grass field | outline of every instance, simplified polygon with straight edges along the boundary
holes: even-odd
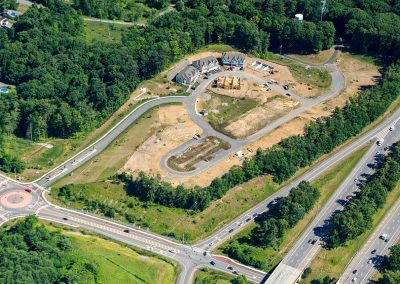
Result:
[[[141,253],[126,246],[89,234],[68,230],[61,231],[70,238],[73,248],[76,254],[98,265],[99,271],[99,283],[154,283],[171,284],[175,282],[178,267],[173,263],[144,252]],[[50,230],[60,230],[58,224],[56,227],[46,224]]]
[[[246,243],[243,244],[255,258],[261,260],[264,264],[260,268],[266,271],[269,271],[275,267],[282,259],[295,243],[302,233],[308,226],[316,215],[318,210],[324,206],[330,197],[352,169],[357,163],[368,149],[368,147],[364,147],[354,153],[336,165],[316,180],[312,182],[313,186],[319,189],[321,196],[317,203],[311,211],[293,228],[287,231],[284,236],[279,249],[269,248],[261,248],[252,246]],[[255,226],[256,225],[251,225],[251,226],[236,236],[233,240],[239,240],[247,237]],[[229,246],[229,241],[217,249],[217,254],[223,254],[224,247]]]
[[[121,210],[124,214],[117,214],[115,219],[127,222],[125,213],[129,214],[135,218],[133,222],[136,226],[148,228],[152,231],[163,235],[167,235],[191,243],[207,236],[216,229],[234,218],[258,203],[275,192],[279,185],[272,182],[270,178],[263,178],[257,178],[246,184],[230,190],[224,197],[217,201],[212,203],[210,207],[203,211],[198,213],[186,210],[174,208],[169,208],[157,205],[143,203],[136,198],[128,195],[122,185],[104,181],[89,183],[81,185],[77,184],[73,186],[73,190],[83,197],[93,201],[97,201],[107,205],[112,203],[112,207],[116,209]],[[73,208],[84,209],[84,204],[82,200],[77,200],[73,202],[66,202],[57,198],[59,188],[54,185],[52,191],[49,197],[53,202]]]
[[[194,284],[230,284],[233,279],[235,279],[235,277],[231,275],[221,272],[213,270],[207,269],[201,269],[197,271],[196,272],[194,278]]]
[[[228,134],[224,128],[232,122],[238,119],[242,115],[252,109],[256,107],[259,103],[255,100],[247,97],[235,98],[228,96],[223,95],[219,95],[211,93],[208,100],[204,100],[199,107],[199,109],[204,109],[208,114],[205,118],[211,125],[215,129],[220,132]]]
[[[329,48],[331,49],[324,50],[317,53],[305,55],[295,54],[290,54],[291,57],[306,61],[314,64],[321,64],[325,62],[330,58],[334,51],[334,49],[333,48]]]
[[[129,28],[129,26],[125,25],[112,24],[108,23],[91,21],[85,21],[85,37],[90,41],[96,40],[107,43],[120,43],[123,31]]]
[[[308,277],[300,282],[303,283],[312,283],[312,280],[317,279],[322,279],[327,276],[338,279],[350,262],[353,257],[360,249],[374,230],[394,204],[400,197],[400,182],[393,191],[389,193],[384,207],[377,212],[373,217],[372,227],[370,228],[364,233],[355,239],[350,241],[344,246],[329,250],[322,249],[313,260],[310,266],[312,271]]]

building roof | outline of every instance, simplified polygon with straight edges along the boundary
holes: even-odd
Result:
[[[208,66],[212,64],[216,64],[218,63],[217,59],[213,56],[207,56],[209,57],[202,58],[198,60],[192,62],[193,66],[199,69],[205,66]]]
[[[222,56],[222,62],[232,62],[232,64],[237,63],[243,64],[246,58],[246,55],[242,53],[236,52],[224,52]]]
[[[183,70],[179,72],[177,76],[179,76],[183,77],[184,80],[186,80],[186,82],[190,82],[194,76],[198,73],[198,71],[194,66],[190,65],[187,65]]]

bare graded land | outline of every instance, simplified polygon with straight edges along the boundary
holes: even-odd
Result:
[[[313,64],[321,64],[325,62],[330,58],[334,51],[334,48],[332,48],[325,50],[321,51],[318,53],[306,55],[294,54],[290,54],[291,57],[296,58],[302,60],[306,62],[309,62]]]
[[[115,174],[122,169],[132,171],[131,165],[136,165],[135,159],[140,159],[139,165],[143,158],[147,163],[141,163],[151,168],[151,157],[154,154],[161,156],[163,155],[156,152],[165,149],[166,152],[174,148],[174,145],[186,142],[193,134],[197,128],[187,116],[185,107],[182,105],[169,105],[153,109],[148,112],[133,124],[104,151],[92,160],[88,162],[73,172],[72,174],[58,182],[57,185],[61,185],[73,183],[82,183],[93,182],[106,179]],[[169,136],[173,136],[175,141],[172,147],[166,144],[164,140]],[[147,168],[135,168],[135,170],[144,170]],[[159,160],[156,167],[158,169]]]
[[[221,150],[227,150],[231,148],[230,144],[224,141],[217,137],[210,136],[205,138],[204,140],[195,145],[188,148],[181,154],[177,156],[173,156],[168,159],[167,163],[169,167],[177,171],[191,171],[196,169],[196,164],[202,161],[206,162],[213,159],[214,154]]]
[[[268,88],[248,80],[244,80],[240,90],[227,90],[222,88],[212,87],[208,87],[208,93],[202,95],[199,100],[199,109],[207,111],[206,119],[211,124],[213,128],[232,137],[242,139],[256,132],[270,123],[299,106],[299,102],[294,100]]]
[[[161,173],[163,177],[167,174],[160,169],[160,160],[166,153],[191,139],[196,134],[201,134],[202,130],[195,124],[191,120],[187,113],[185,106],[180,105],[178,106],[173,106],[163,107],[159,109],[158,114],[159,129],[156,131],[141,144],[122,167],[122,171],[134,174],[140,171],[143,171],[149,174],[154,174]]]

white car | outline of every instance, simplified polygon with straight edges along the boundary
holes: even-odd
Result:
[[[353,283],[356,283],[357,282],[357,278],[355,276],[352,280]]]
[[[389,129],[389,131],[393,131],[395,127],[393,126],[392,125]]]

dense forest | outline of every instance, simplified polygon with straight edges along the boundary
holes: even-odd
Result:
[[[392,191],[400,181],[400,143],[396,143],[390,148],[390,153],[385,160],[381,168],[367,181],[361,185],[361,188],[349,202],[345,204],[344,209],[333,215],[330,219],[326,229],[328,230],[327,237],[325,241],[327,248],[333,248],[344,245],[347,241],[355,238],[363,233],[372,226],[373,216],[379,209],[383,207],[386,201],[388,193]]]
[[[39,225],[36,216],[30,216],[18,222],[9,229],[0,228],[0,283],[41,283],[45,284],[60,283],[98,283],[97,278],[97,268],[95,263],[91,263],[84,259],[79,258],[75,255],[71,244],[69,238],[58,232],[51,232],[43,225]]]
[[[383,264],[381,268],[382,270],[382,276],[377,282],[377,283],[382,284],[395,284],[400,283],[400,244],[397,244],[390,248],[390,252],[388,256],[385,256]]]

